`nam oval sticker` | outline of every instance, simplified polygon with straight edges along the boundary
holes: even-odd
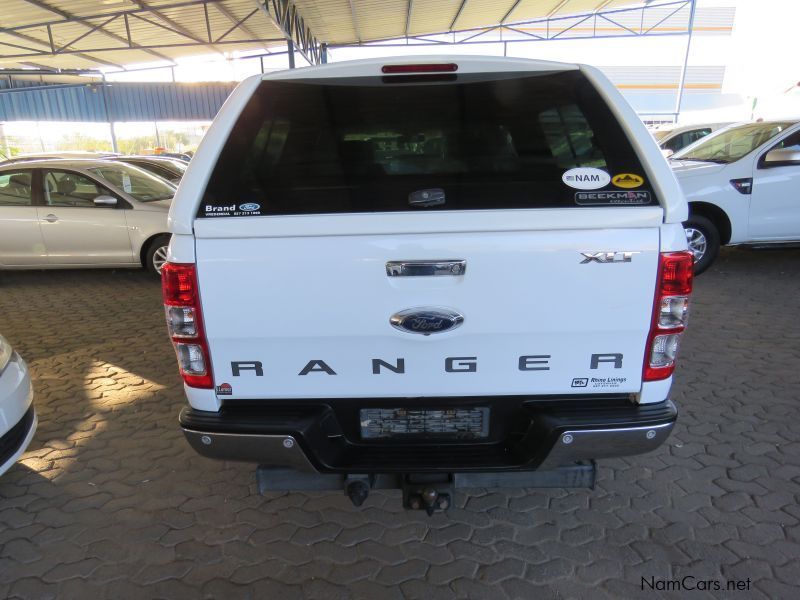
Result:
[[[562,180],[566,185],[575,189],[585,190],[598,189],[607,186],[611,179],[608,173],[600,169],[585,167],[581,167],[568,170],[562,176]]]

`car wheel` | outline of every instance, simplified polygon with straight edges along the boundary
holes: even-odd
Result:
[[[708,269],[716,257],[720,247],[720,237],[719,232],[715,225],[707,218],[701,215],[692,215],[683,225],[686,236],[689,249],[694,255],[694,270],[695,274],[699,274]]]
[[[167,261],[167,252],[170,239],[170,235],[162,235],[153,240],[148,247],[145,257],[145,268],[157,277],[161,277],[161,269]]]

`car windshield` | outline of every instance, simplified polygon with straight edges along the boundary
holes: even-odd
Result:
[[[147,202],[169,199],[174,196],[176,188],[166,181],[139,168],[129,165],[118,163],[110,163],[106,166],[89,168],[89,171],[105,180],[112,185],[128,194],[138,201]]]
[[[671,128],[666,130],[657,130],[652,132],[653,137],[657,140],[655,141],[660,141],[672,132]]]
[[[694,160],[726,164],[738,160],[794,124],[790,122],[771,122],[769,123],[756,123],[738,126],[721,130],[715,134],[708,135],[697,142],[674,154],[671,158],[675,160]]]
[[[171,165],[178,171],[182,174],[187,170],[188,164],[182,161],[178,160],[168,160],[169,164]]]

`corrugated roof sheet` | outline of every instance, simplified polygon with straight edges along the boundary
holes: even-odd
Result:
[[[269,48],[285,44],[281,30],[263,10],[256,10],[256,0],[34,0],[0,0],[0,67],[19,67],[33,63],[58,68],[88,68],[172,60],[183,56]],[[634,6],[642,7],[644,3],[636,0],[292,0],[296,10],[319,41],[331,44],[349,44],[478,28]],[[689,6],[667,0],[660,0],[648,9],[645,23],[633,13],[615,15],[625,27],[638,28],[656,23],[662,16],[679,7],[678,15],[657,27],[685,29]],[[697,10],[697,29],[712,32],[729,32],[733,21],[733,8],[700,6]],[[592,27],[575,27],[571,35],[593,35]],[[570,27],[570,21],[563,21],[552,26]]]
[[[187,120],[212,120],[234,87],[234,83],[115,83],[108,84],[64,85],[38,86],[34,88],[25,87],[0,93],[0,121],[77,121],[81,122]]]

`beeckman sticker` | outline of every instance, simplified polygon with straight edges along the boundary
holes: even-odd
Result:
[[[610,183],[610,175],[604,171],[599,169],[586,167],[580,167],[568,170],[562,176],[562,180],[566,185],[575,189],[587,190],[598,189],[604,187]]]
[[[578,192],[574,195],[576,204],[583,206],[627,205],[645,205],[650,204],[651,200],[650,192],[644,191],[629,191],[625,192],[621,191],[610,191],[606,192]]]
[[[627,189],[637,188],[644,184],[644,179],[638,175],[629,173],[623,173],[614,176],[611,180],[614,186]]]

